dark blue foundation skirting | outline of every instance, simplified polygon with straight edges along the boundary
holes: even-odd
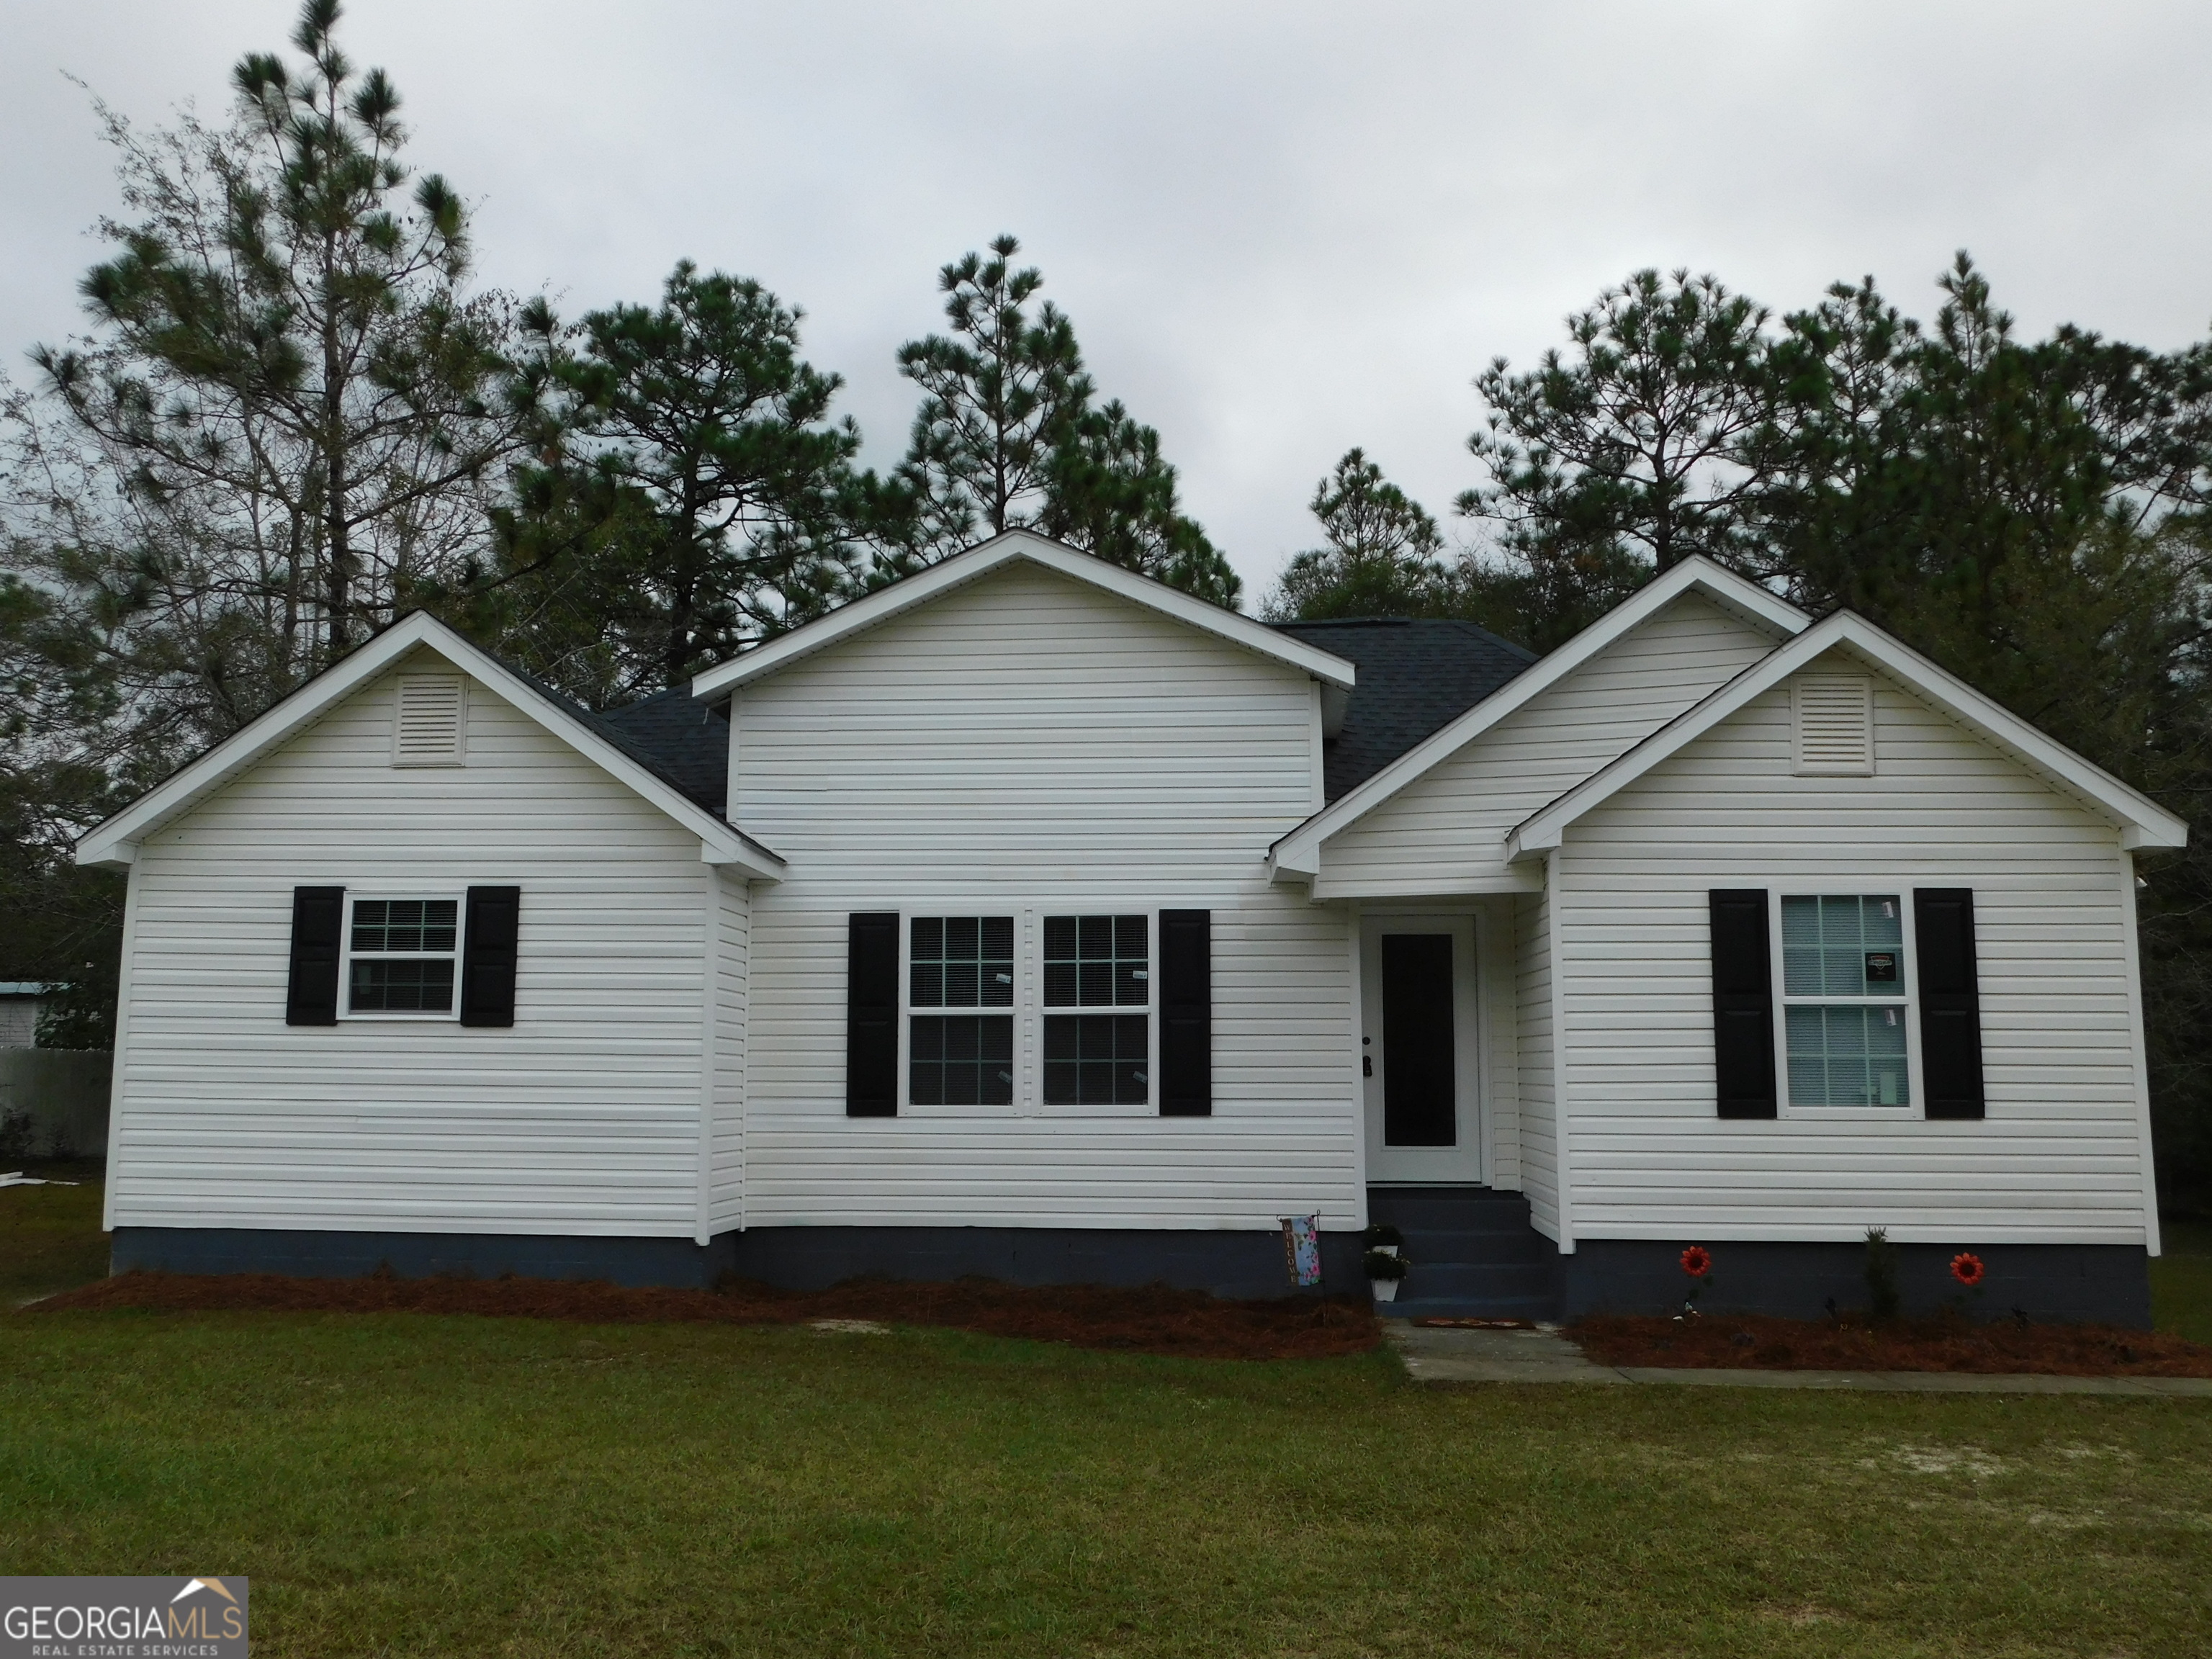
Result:
[[[722,1234],[704,1248],[678,1238],[124,1227],[112,1233],[112,1267],[199,1273],[258,1272],[319,1277],[363,1276],[384,1267],[406,1278],[448,1273],[601,1280],[635,1286],[709,1287],[725,1271],[792,1290],[814,1290],[862,1275],[943,1281],[973,1275],[1017,1284],[1171,1285],[1240,1298],[1291,1294],[1279,1232],[1001,1228],[786,1227]],[[2006,1317],[2017,1307],[2035,1319],[2150,1326],[2146,1253],[2129,1246],[1899,1244],[1899,1282],[1907,1314],[1931,1313],[1954,1301],[1978,1318]],[[1698,1303],[1701,1310],[1820,1317],[1830,1297],[1840,1310],[1866,1306],[1863,1244],[1711,1240],[1714,1283]],[[1590,1313],[1674,1313],[1691,1285],[1678,1264],[1686,1240],[1584,1240],[1572,1255],[1552,1255],[1557,1316],[1568,1321]],[[1364,1290],[1358,1234],[1323,1235],[1326,1287],[1340,1294]],[[1988,1268],[1981,1295],[1964,1297],[1947,1270],[1952,1256],[1972,1248]]]
[[[112,1235],[111,1272],[146,1269],[188,1273],[266,1273],[308,1277],[360,1277],[386,1267],[400,1277],[420,1278],[446,1273],[490,1279],[504,1273],[561,1279],[601,1279],[631,1286],[705,1287],[731,1264],[730,1234],[702,1248],[686,1238],[541,1235],[495,1235],[128,1226],[116,1228]]]
[[[1555,1272],[1561,1317],[1570,1320],[1591,1313],[1651,1314],[1677,1312],[1692,1285],[1680,1266],[1680,1253],[1691,1242],[1705,1243],[1713,1255],[1712,1284],[1697,1303],[1701,1311],[1820,1317],[1831,1297],[1840,1310],[1868,1305],[1863,1243],[1686,1240],[1583,1240],[1572,1255],[1555,1256]],[[2044,1244],[1901,1243],[1895,1246],[1903,1309],[1908,1316],[1931,1314],[1954,1304],[1977,1319],[2007,1317],[2017,1308],[2036,1321],[2105,1323],[2148,1329],[2151,1319],[2146,1251],[2140,1246]],[[1953,1257],[1970,1249],[1987,1269],[1979,1295],[1964,1292],[1948,1271]]]
[[[151,1269],[190,1273],[270,1273],[315,1277],[361,1277],[386,1266],[403,1278],[453,1273],[487,1279],[505,1273],[535,1278],[603,1279],[626,1285],[708,1287],[726,1270],[787,1289],[811,1291],[865,1274],[917,1280],[946,1280],[973,1275],[1024,1285],[1072,1283],[1136,1285],[1158,1282],[1237,1298],[1291,1294],[1279,1232],[1004,1228],[773,1227],[720,1235],[703,1249],[687,1239],[188,1228],[120,1227],[112,1233],[111,1270]],[[1322,1237],[1326,1288],[1340,1294],[1364,1291],[1358,1234],[1334,1232]]]
[[[815,1289],[866,1273],[920,1280],[948,1280],[975,1275],[1016,1284],[1170,1285],[1242,1299],[1291,1294],[1279,1231],[1158,1231],[974,1227],[758,1228],[734,1236],[738,1273],[789,1289]],[[1334,1294],[1365,1293],[1359,1234],[1346,1232],[1322,1235],[1324,1286]]]

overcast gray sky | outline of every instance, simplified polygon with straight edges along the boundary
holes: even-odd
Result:
[[[442,172],[475,204],[483,281],[556,295],[563,313],[651,296],[677,258],[754,276],[806,310],[810,357],[843,374],[873,462],[896,459],[914,403],[892,354],[938,322],[937,268],[1005,229],[1018,234],[1076,327],[1102,389],[1161,430],[1191,507],[1259,598],[1289,554],[1310,543],[1313,483],[1355,443],[1440,515],[1475,475],[1462,443],[1481,413],[1469,380],[1495,354],[1524,362],[1561,337],[1560,318],[1641,265],[1706,270],[1779,310],[1809,303],[1828,281],[1871,273],[1913,315],[1934,312],[1932,277],[1966,246],[2029,331],[2064,320],[2166,349],[2212,328],[2212,7],[2198,4],[1371,3],[813,4],[351,0],[343,33],[357,61],[388,69],[405,100],[416,166]],[[0,360],[22,380],[24,349],[79,327],[74,283],[98,251],[87,228],[115,204],[109,162],[76,76],[143,124],[189,99],[217,113],[236,58],[285,43],[292,0],[0,0]]]

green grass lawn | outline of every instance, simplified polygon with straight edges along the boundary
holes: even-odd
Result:
[[[74,1181],[79,1184],[0,1188],[0,1310],[103,1277],[107,1270],[107,1238],[100,1230],[102,1204],[101,1165],[96,1162],[30,1161],[6,1163],[0,1170]]]
[[[2169,1330],[2202,1344],[2212,1345],[2212,1223],[2166,1221],[2161,1224],[2163,1255],[2150,1262],[2154,1322],[2161,1330]]]
[[[408,1316],[107,1314],[0,1316],[0,1561],[7,1572],[216,1572],[252,1576],[260,1652],[326,1654],[1342,1655],[2202,1655],[2212,1625],[2212,1401],[1823,1394],[1655,1388],[1419,1388],[1387,1358],[1278,1364],[1152,1360],[935,1331],[852,1337],[789,1328],[599,1327]]]

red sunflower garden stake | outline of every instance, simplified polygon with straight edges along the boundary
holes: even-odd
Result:
[[[1694,1304],[1711,1284],[1713,1259],[1711,1251],[1700,1245],[1692,1245],[1682,1252],[1679,1261],[1682,1269],[1694,1283],[1684,1299],[1682,1312],[1677,1318],[1689,1318],[1699,1316]]]
[[[1981,1296],[1985,1267],[1982,1259],[1970,1252],[1961,1252],[1954,1257],[1949,1265],[1950,1274],[1977,1303]],[[1972,1318],[1966,1306],[1966,1297],[1954,1298],[1954,1305],[1962,1317]]]

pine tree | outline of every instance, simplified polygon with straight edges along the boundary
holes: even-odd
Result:
[[[1309,507],[1321,526],[1326,545],[1294,555],[1263,611],[1270,619],[1300,620],[1350,617],[1414,617],[1449,614],[1452,606],[1451,574],[1439,556],[1444,545],[1435,518],[1384,477],[1381,468],[1354,447],[1317,485]]]
[[[1492,408],[1487,427],[1468,441],[1490,480],[1458,498],[1461,513],[1498,526],[1503,551],[1522,565],[1523,582],[1565,619],[1591,620],[1640,586],[1645,572],[1665,569],[1693,552],[1740,563],[1755,549],[1748,523],[1772,469],[1761,441],[1770,430],[1764,310],[1710,277],[1644,270],[1568,320],[1571,355],[1548,350],[1536,370],[1516,375],[1500,357],[1475,382]]]
[[[122,250],[82,285],[100,332],[78,348],[34,352],[97,470],[125,482],[121,513],[103,521],[85,501],[48,500],[54,543],[100,549],[106,568],[88,576],[126,608],[146,649],[200,660],[201,728],[213,734],[239,723],[387,619],[416,583],[435,575],[477,543],[487,485],[518,443],[519,420],[499,403],[507,310],[497,296],[465,297],[471,250],[465,208],[442,177],[410,173],[396,88],[380,69],[358,74],[336,42],[337,0],[307,0],[292,41],[308,60],[295,71],[276,54],[248,54],[234,70],[239,118],[228,131],[208,130],[191,118],[149,142],[103,107],[134,222],[100,227]]]
[[[1004,234],[991,244],[989,258],[973,251],[939,272],[951,332],[908,343],[899,351],[900,371],[923,389],[908,456],[892,484],[876,489],[874,520],[887,547],[877,563],[875,580],[890,580],[1008,529],[1028,527],[1232,609],[1241,586],[1231,567],[1181,507],[1176,470],[1162,457],[1158,430],[1137,422],[1118,400],[1094,407],[1095,391],[1068,319],[1048,300],[1031,307],[1044,283],[1037,268],[1016,269],[1018,240]],[[902,533],[886,528],[902,506],[908,514]]]
[[[532,313],[550,380],[564,398],[565,433],[554,459],[524,474],[502,520],[511,551],[527,551],[531,539],[570,538],[566,556],[550,560],[596,598],[603,634],[625,662],[617,677],[633,690],[672,685],[752,640],[820,614],[849,586],[848,538],[858,486],[849,464],[861,441],[855,425],[829,416],[842,377],[816,369],[799,355],[801,313],[750,279],[699,271],[687,260],[674,268],[658,307],[621,305],[586,314],[571,340],[548,314]]]

